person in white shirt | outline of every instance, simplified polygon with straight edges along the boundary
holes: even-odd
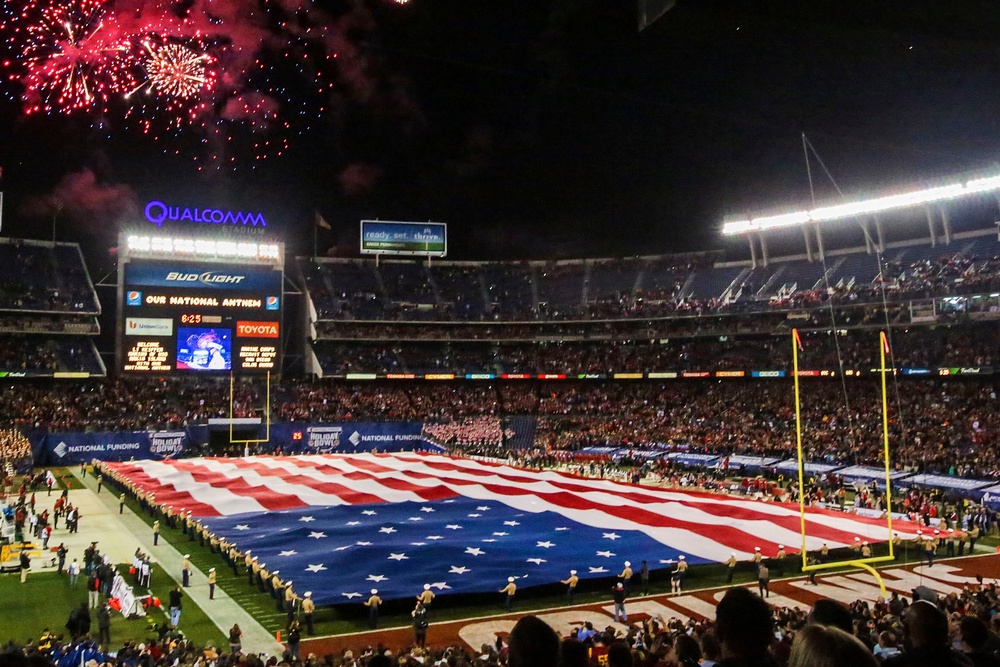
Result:
[[[77,559],[73,559],[68,568],[68,572],[70,577],[70,584],[71,588],[75,588],[77,584],[78,579],[80,572],[80,566]]]

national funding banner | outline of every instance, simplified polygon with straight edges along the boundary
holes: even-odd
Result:
[[[423,422],[344,422],[321,424],[274,424],[271,428],[271,440],[275,443],[281,443],[285,450],[306,453],[355,453],[375,451],[388,452],[422,450],[445,451],[441,447],[428,443],[422,435]]]
[[[133,459],[160,459],[175,456],[181,453],[187,445],[188,438],[185,431],[135,431],[131,432],[114,432],[92,433],[73,432],[44,434],[37,455],[37,465],[65,465],[98,459],[104,461],[125,461]]]

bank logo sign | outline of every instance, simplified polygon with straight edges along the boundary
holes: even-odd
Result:
[[[256,212],[243,212],[206,208],[192,208],[169,205],[163,202],[154,200],[147,203],[144,212],[147,221],[159,227],[165,222],[183,222],[222,225],[226,225],[258,227],[266,227],[267,223],[262,213]]]
[[[171,336],[173,333],[173,320],[169,318],[136,318],[130,317],[126,319],[125,334],[131,336]]]

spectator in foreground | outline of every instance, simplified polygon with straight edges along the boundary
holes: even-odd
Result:
[[[794,639],[787,667],[878,667],[878,661],[862,642],[852,635],[834,626],[814,624],[803,629]]]
[[[770,608],[764,600],[745,588],[737,587],[728,590],[716,609],[716,634],[721,645],[721,659],[715,664],[719,667],[776,667],[776,663],[768,652],[774,636],[774,627]]]
[[[988,650],[987,646],[990,639],[989,629],[985,622],[976,616],[965,616],[960,621],[959,628],[961,643],[961,648],[966,657],[970,659],[975,667],[1000,667],[1000,658]]]
[[[945,613],[932,603],[925,600],[918,600],[911,605],[903,615],[904,649],[902,654],[885,661],[886,667],[973,667],[969,658],[950,647],[948,622]]]
[[[508,642],[510,667],[552,667],[559,664],[561,649],[561,639],[552,628],[535,616],[528,615],[522,618],[517,622],[511,631]]]
[[[701,664],[702,650],[697,640],[690,636],[685,634],[681,634],[675,639],[673,647],[673,654],[676,664],[682,667],[697,667]]]
[[[853,621],[850,609],[839,601],[823,598],[815,602],[807,618],[807,625],[818,625],[837,628],[849,634],[853,634]]]

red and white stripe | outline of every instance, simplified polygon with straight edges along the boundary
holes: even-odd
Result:
[[[431,502],[460,496],[502,503],[525,512],[554,512],[572,521],[609,531],[639,530],[658,542],[710,560],[725,561],[734,550],[740,558],[750,557],[758,546],[766,557],[774,554],[782,543],[789,554],[797,551],[802,543],[798,505],[769,503],[703,492],[670,490],[581,477],[553,471],[532,471],[501,464],[422,453],[315,455],[280,457],[212,458],[117,463],[108,466],[154,497],[157,503],[192,512],[195,516],[214,516],[326,506],[410,502]],[[874,543],[888,539],[886,521],[815,508],[806,508],[806,547],[812,551],[827,543],[831,549],[853,544],[856,537]],[[913,538],[918,527],[910,522],[896,522],[893,529],[903,538]]]

